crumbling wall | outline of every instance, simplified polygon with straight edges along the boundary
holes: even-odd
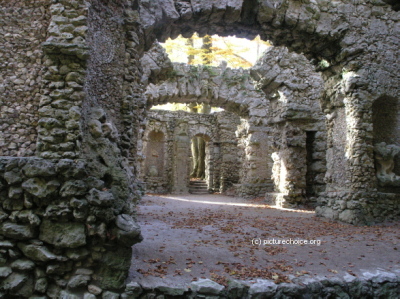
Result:
[[[46,38],[50,15],[49,7],[53,1],[47,0],[36,0],[32,1],[0,1],[0,50],[0,156],[32,156],[36,153],[37,131],[37,126],[39,119],[38,109],[42,94],[41,85],[44,78],[44,69],[43,65],[44,59],[41,44]]]

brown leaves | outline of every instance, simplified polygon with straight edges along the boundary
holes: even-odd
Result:
[[[321,271],[321,274],[338,273],[337,268],[346,271],[354,276],[360,260],[365,264],[385,243],[392,253],[398,249],[400,225],[360,227],[329,221],[306,214],[299,216],[292,212],[283,211],[278,213],[260,204],[255,207],[241,207],[211,206],[204,204],[181,208],[168,201],[158,202],[158,198],[151,203],[154,209],[150,209],[147,200],[138,208],[143,227],[150,227],[151,235],[145,235],[146,240],[151,240],[145,250],[151,258],[143,261],[147,266],[140,264],[138,272],[146,276],[151,275],[162,277],[167,275],[180,276],[184,279],[192,279],[193,276],[210,278],[223,285],[227,279],[234,278],[246,280],[258,278],[271,279],[278,283],[289,281],[288,275],[302,276],[310,273],[305,270]],[[255,237],[264,240],[275,238],[284,239],[293,239],[322,240],[321,246],[313,245],[281,245],[275,244],[256,246],[251,242]],[[172,253],[176,260],[163,256]],[[398,263],[398,259],[392,256],[394,263]],[[171,240],[176,235],[179,239]],[[358,252],[357,247],[363,250]]]

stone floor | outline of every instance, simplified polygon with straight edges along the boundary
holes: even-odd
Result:
[[[173,286],[182,286],[189,285],[191,281],[203,278],[209,278],[223,285],[230,278],[251,281],[257,278],[271,279],[278,283],[290,281],[296,277],[309,276],[341,277],[350,275],[358,277],[378,270],[400,272],[400,223],[387,223],[368,227],[354,226],[316,217],[313,211],[301,210],[281,210],[265,205],[259,201],[251,201],[219,195],[187,195],[183,196],[171,195],[147,195],[141,201],[138,208],[138,220],[142,228],[143,242],[132,247],[134,257],[130,272],[129,280],[138,282],[143,286],[165,284]],[[254,244],[260,242],[276,242],[290,239],[311,241],[315,240],[315,244],[300,245],[290,244]]]

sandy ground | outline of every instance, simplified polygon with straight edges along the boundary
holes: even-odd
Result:
[[[275,209],[260,202],[218,195],[187,195],[183,196],[167,195],[146,195],[138,206],[138,219],[144,238],[143,242],[133,247],[133,259],[129,279],[146,286],[165,284],[173,286],[184,286],[199,278],[209,278],[223,284],[229,278],[251,281],[257,278],[273,279],[277,283],[284,282],[303,275],[332,277],[348,275],[359,276],[366,272],[379,270],[400,271],[400,222],[388,223],[372,226],[354,226],[316,217],[313,211],[300,211]],[[306,240],[314,244],[266,244],[291,239],[293,243],[297,240]]]

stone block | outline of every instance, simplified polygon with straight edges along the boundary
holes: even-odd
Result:
[[[91,279],[91,276],[89,275],[83,275],[79,274],[81,275],[75,275],[71,277],[68,283],[68,287],[72,289],[78,288],[81,287],[86,286]]]
[[[57,247],[68,248],[76,248],[82,246],[86,244],[86,237],[84,224],[80,223],[65,223],[55,222],[48,220],[44,220],[40,227],[40,232],[39,239],[45,242],[53,245]]]
[[[26,181],[22,184],[22,188],[27,192],[30,194],[42,199],[45,198],[53,196],[58,193],[58,189],[60,185],[60,183],[59,182],[55,180],[49,181],[39,178],[31,178]]]
[[[0,283],[0,289],[2,289],[12,291],[16,290],[22,287],[27,280],[28,280],[28,276],[24,274],[17,273],[13,273],[10,275]]]
[[[89,195],[87,198],[90,204],[97,206],[104,207],[111,207],[115,199],[114,198],[113,194],[109,191],[101,191],[94,188],[90,190]]]
[[[29,260],[25,259],[20,259],[15,261],[11,264],[11,268],[15,270],[24,271],[29,271],[34,269],[35,267],[35,263]]]
[[[55,170],[54,163],[44,160],[34,159],[29,161],[22,169],[22,171],[26,177],[30,178],[39,177],[50,177],[55,175],[56,174]]]
[[[23,180],[22,173],[21,175],[20,171],[14,170],[13,171],[9,171],[4,173],[4,178],[7,182],[7,183],[11,185],[14,184],[21,183]]]
[[[88,285],[88,290],[91,294],[95,295],[99,295],[101,294],[103,290],[99,287],[95,285]]]
[[[0,267],[0,278],[5,278],[9,276],[13,271],[12,270],[10,267]]]
[[[117,227],[114,231],[114,235],[116,235],[118,242],[121,244],[129,247],[136,243],[141,241],[140,231],[141,233],[140,227],[136,222],[131,216],[126,214],[121,214],[123,215],[118,215],[115,222]]]
[[[87,191],[87,186],[85,182],[81,180],[76,180],[72,181],[67,182],[61,187],[60,194],[63,197],[67,197],[85,195]]]
[[[202,294],[218,295],[224,290],[224,286],[221,285],[209,279],[201,279],[197,281],[190,284],[190,288],[195,292]]]
[[[117,293],[112,292],[110,291],[106,291],[105,293],[104,291],[101,298],[104,299],[119,299],[120,295]]]
[[[258,279],[256,283],[250,286],[249,290],[249,294],[251,298],[255,298],[257,296],[262,296],[266,298],[271,297],[274,295],[277,288],[277,285],[273,282],[268,280],[264,280]]]
[[[29,225],[23,225],[10,222],[5,222],[0,225],[0,233],[5,237],[17,240],[27,240],[35,238],[37,234],[37,232],[35,228]]]
[[[23,192],[22,188],[13,186],[10,186],[8,194],[9,198],[12,199],[18,200],[19,199],[22,197]]]
[[[38,293],[44,294],[46,291],[48,286],[48,282],[46,278],[40,278],[36,280],[35,287],[35,291],[40,292]]]
[[[35,261],[43,262],[58,261],[64,261],[67,259],[61,256],[58,256],[49,251],[45,246],[30,244],[18,243],[18,248],[22,251],[25,256]]]

